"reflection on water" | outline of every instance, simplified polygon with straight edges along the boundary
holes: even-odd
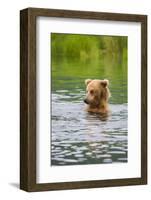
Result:
[[[127,162],[127,151],[128,147],[127,136],[127,67],[121,63],[117,65],[117,62],[112,62],[109,66],[107,60],[96,61],[95,63],[69,60],[58,59],[52,63],[52,92],[51,97],[52,101],[51,126],[51,166],[89,164],[112,163]],[[90,114],[85,111],[85,105],[83,101],[85,94],[85,89],[84,80],[88,78],[102,79],[107,78],[110,82],[110,88],[112,96],[110,100],[110,107],[111,113],[107,116],[102,116],[98,114]]]
[[[53,94],[52,97],[53,102],[52,113],[52,154],[51,152],[52,160],[52,165],[59,165],[82,164],[110,163],[115,162],[127,162],[127,104],[119,105],[118,106],[113,104],[110,107],[113,113],[107,117],[109,118],[99,116],[98,114],[90,114],[84,111],[84,106],[82,102],[67,102],[62,100],[65,96]]]

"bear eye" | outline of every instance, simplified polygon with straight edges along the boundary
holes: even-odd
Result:
[[[94,94],[94,90],[90,90],[90,93],[93,94]]]

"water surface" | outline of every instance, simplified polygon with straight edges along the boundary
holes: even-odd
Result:
[[[83,60],[71,58],[65,58],[58,55],[57,57],[52,60],[52,92],[51,96],[52,102],[51,125],[51,164],[52,166],[88,164],[111,163],[123,163],[127,162],[127,150],[128,146],[127,135],[127,67],[126,63],[113,56],[100,59],[90,60],[89,59]],[[88,78],[95,79],[108,79],[110,83],[111,98],[110,99],[110,107],[111,113],[107,116],[102,116],[98,114],[90,114],[85,111],[85,105],[83,101],[85,94],[85,89],[84,80]]]

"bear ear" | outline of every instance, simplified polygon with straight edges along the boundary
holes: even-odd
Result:
[[[86,86],[87,85],[93,80],[89,79],[86,79],[85,82]]]
[[[103,87],[107,87],[109,85],[109,81],[106,79],[102,80],[101,79],[101,84]]]

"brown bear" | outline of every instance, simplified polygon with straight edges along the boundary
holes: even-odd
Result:
[[[105,79],[103,80],[95,80],[87,79],[85,80],[86,88],[86,99],[85,97],[84,101],[87,105],[87,110],[88,112],[99,113],[105,114],[109,112],[109,110],[108,101],[110,96],[110,92],[108,87],[109,85],[109,81]]]

